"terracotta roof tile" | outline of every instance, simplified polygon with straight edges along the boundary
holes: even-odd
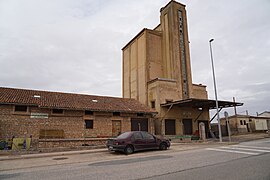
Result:
[[[81,94],[66,93],[35,90],[20,89],[0,87],[0,104],[17,104],[34,105],[38,106],[42,108],[56,108],[63,109],[86,110],[99,111],[122,112],[145,113],[154,113],[156,112],[134,99],[122,98],[111,97],[101,96],[97,96]]]

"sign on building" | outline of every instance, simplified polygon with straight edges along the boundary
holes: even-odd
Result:
[[[31,113],[30,118],[48,118],[48,113]]]

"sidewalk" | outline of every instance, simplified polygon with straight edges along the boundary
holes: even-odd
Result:
[[[232,142],[245,142],[249,141],[262,139],[266,138],[270,138],[270,136],[266,133],[251,133],[249,134],[245,134],[235,135],[231,136],[231,137]],[[229,137],[227,136],[225,137],[223,137],[223,141],[226,142],[230,141],[229,140]]]
[[[79,154],[96,153],[108,151],[107,148],[101,148],[99,149],[83,150],[69,151],[55,152],[43,153],[39,153],[25,154],[15,155],[13,154],[4,156],[0,156],[0,161],[8,160],[21,159],[37,158],[44,157],[60,156],[67,155]]]

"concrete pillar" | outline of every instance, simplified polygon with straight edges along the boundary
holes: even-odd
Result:
[[[199,124],[199,129],[200,139],[204,141],[206,140],[205,128],[205,124],[202,122],[200,123]]]

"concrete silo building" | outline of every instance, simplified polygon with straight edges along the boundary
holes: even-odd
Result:
[[[198,130],[198,123],[203,122],[206,126],[207,131],[209,127],[209,109],[215,108],[215,101],[209,100],[205,85],[197,84],[193,84],[192,81],[188,33],[186,9],[184,5],[175,1],[170,1],[167,5],[160,10],[160,24],[153,29],[144,29],[140,32],[129,42],[122,48],[123,64],[123,81],[122,92],[124,98],[133,98],[154,109],[158,112],[155,122],[155,130],[156,134],[174,135],[193,134]],[[142,120],[143,121],[133,122],[133,130],[147,130],[146,128],[150,122]],[[237,103],[223,101],[219,101],[220,108],[237,105]]]

